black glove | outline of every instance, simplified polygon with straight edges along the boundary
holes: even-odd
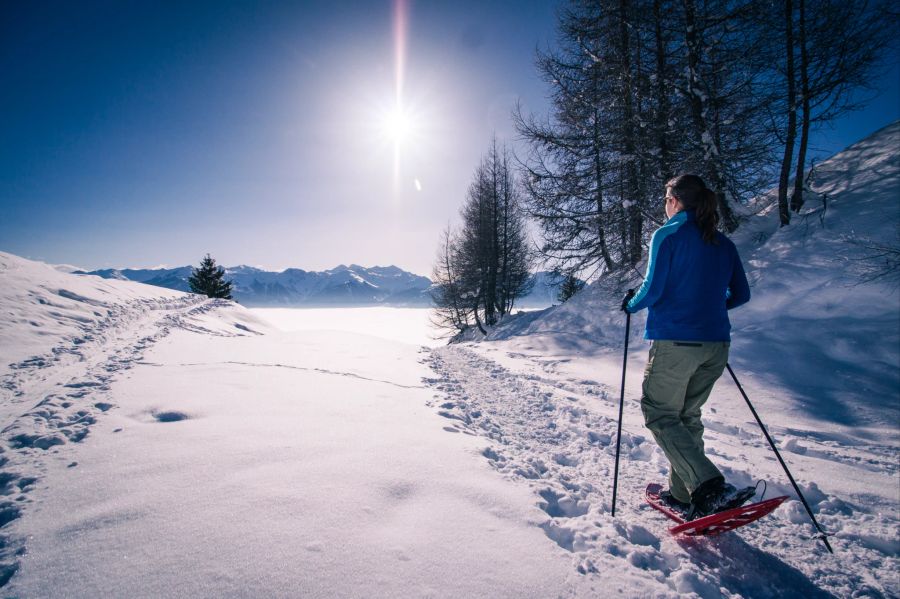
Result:
[[[628,312],[627,307],[628,304],[635,294],[635,289],[629,289],[622,301],[621,310],[627,313]]]

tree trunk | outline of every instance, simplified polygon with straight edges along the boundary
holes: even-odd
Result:
[[[498,160],[496,142],[496,137],[493,141],[491,153],[492,173],[491,188],[489,196],[490,224],[491,229],[489,238],[490,242],[488,265],[489,284],[487,290],[486,304],[490,302],[493,319],[488,324],[496,324],[496,318],[493,314],[498,305],[499,243],[499,215]]]
[[[684,0],[685,16],[685,44],[688,54],[688,90],[691,108],[691,115],[696,132],[700,137],[699,142],[705,153],[704,159],[706,170],[716,194],[724,228],[730,233],[737,229],[738,223],[725,194],[725,178],[717,162],[720,154],[705,114],[708,107],[700,86],[700,71],[701,53],[699,45],[695,0]]]
[[[476,301],[475,301],[473,313],[474,313],[474,317],[478,330],[484,335],[488,334],[487,333],[482,324],[481,320],[479,316],[479,303],[480,298],[476,297]]]
[[[597,241],[604,264],[607,270],[612,270],[613,263],[606,240],[606,226],[603,220],[604,216],[603,193],[602,160],[601,153],[602,141],[599,121],[600,117],[599,110],[595,108],[593,112],[593,143],[591,149],[593,156],[594,183],[595,187],[594,193],[597,213]],[[594,83],[596,86],[596,71]]]
[[[623,257],[632,266],[639,261],[642,253],[639,205],[639,184],[636,169],[636,156],[637,146],[635,136],[634,92],[632,78],[632,66],[630,44],[630,34],[628,28],[628,14],[629,4],[628,0],[619,0],[619,45],[620,59],[619,70],[622,77],[624,153],[626,157],[625,170],[626,185],[621,198],[630,201],[626,210],[628,222],[627,244],[623,249]]]
[[[667,133],[669,128],[668,121],[670,109],[670,104],[668,99],[670,91],[667,87],[665,45],[662,30],[662,13],[661,8],[662,0],[654,0],[653,10],[655,29],[656,55],[656,89],[658,106],[657,125],[657,143],[659,150],[659,177],[664,183],[672,177],[671,167],[670,150]]]
[[[790,224],[790,215],[787,194],[796,134],[796,111],[797,107],[795,74],[794,69],[793,9],[792,0],[785,0],[786,52],[787,66],[788,122],[784,152],[780,172],[778,192],[778,200],[780,225],[784,226]]]
[[[810,98],[808,64],[808,53],[806,35],[806,29],[805,0],[799,0],[800,22],[799,36],[801,83],[802,109],[802,119],[800,143],[797,160],[794,188],[789,207],[795,212],[799,212],[803,205],[804,201],[803,193],[805,176],[805,159],[807,148],[810,125]]]

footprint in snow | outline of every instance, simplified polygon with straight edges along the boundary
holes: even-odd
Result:
[[[482,450],[482,455],[489,460],[495,462],[499,462],[506,461],[506,457],[489,447]]]
[[[570,467],[574,467],[579,466],[580,462],[578,458],[562,453],[557,453],[553,455],[553,460],[558,464],[562,466]]]
[[[570,552],[574,552],[575,536],[575,531],[559,524],[552,519],[539,525],[548,537],[555,542],[562,548]]]
[[[556,518],[568,518],[580,516],[587,514],[590,508],[590,503],[586,501],[579,501],[567,495],[555,492],[553,489],[545,488],[538,493],[545,500],[538,503],[538,506],[550,516]]]
[[[39,434],[35,435],[24,433],[9,438],[9,444],[12,449],[35,448],[47,450],[56,445],[60,445],[65,444],[66,440],[62,435],[57,434],[41,435]]]
[[[182,412],[176,411],[164,411],[160,412],[153,412],[152,414],[156,421],[163,423],[175,422],[189,419],[188,415]]]
[[[65,384],[64,387],[69,388],[73,388],[78,389],[88,387],[99,387],[103,385],[102,381],[91,380],[83,381]]]

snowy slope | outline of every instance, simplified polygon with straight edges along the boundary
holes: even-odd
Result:
[[[598,282],[562,306],[513,318],[490,333],[486,343],[464,343],[435,350],[432,363],[445,396],[444,411],[459,429],[486,438],[484,456],[497,470],[513,480],[527,481],[549,518],[541,525],[548,537],[570,553],[576,570],[626,582],[626,596],[678,593],[699,596],[896,596],[900,594],[898,520],[900,505],[900,300],[896,278],[871,279],[871,251],[851,241],[865,236],[864,245],[898,245],[897,228],[900,223],[900,124],[895,123],[816,167],[813,190],[828,195],[823,221],[820,197],[810,193],[804,214],[789,227],[779,229],[771,199],[763,198],[736,237],[754,292],[751,304],[733,312],[732,365],[776,439],[821,524],[833,535],[834,557],[811,538],[814,532],[798,500],[792,499],[767,520],[717,540],[681,542],[665,533],[667,522],[642,502],[642,491],[648,482],[662,482],[667,463],[644,426],[638,403],[648,344],[641,339],[645,313],[632,317],[623,438],[623,458],[616,520],[609,517],[625,316],[618,310],[622,287],[612,282]],[[717,385],[706,412],[708,451],[730,479],[739,484],[768,480],[769,493],[795,495],[728,374]]]
[[[18,569],[18,553],[25,550],[22,538],[11,533],[9,525],[26,513],[30,495],[46,470],[47,454],[60,454],[63,448],[82,443],[100,416],[115,405],[110,384],[138,361],[146,350],[178,328],[209,335],[256,335],[268,325],[235,304],[136,283],[63,273],[50,266],[0,252],[0,309],[5,316],[0,322],[0,420],[0,493],[6,496],[0,504],[0,583],[4,583]],[[228,314],[212,315],[219,307],[229,307]]]
[[[740,229],[734,240],[739,244],[755,299],[734,316],[735,360],[745,371],[792,392],[784,397],[791,415],[804,415],[847,428],[846,432],[864,437],[869,427],[890,431],[900,423],[900,372],[897,353],[900,346],[900,271],[876,280],[867,280],[888,269],[877,247],[893,246],[896,257],[900,244],[900,121],[885,128],[817,166],[804,210],[789,227],[778,228],[777,207],[772,202]]]

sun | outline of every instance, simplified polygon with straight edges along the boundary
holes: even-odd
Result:
[[[382,125],[385,135],[394,142],[399,144],[408,139],[412,131],[412,120],[407,112],[405,112],[401,107],[397,107],[385,115]]]

